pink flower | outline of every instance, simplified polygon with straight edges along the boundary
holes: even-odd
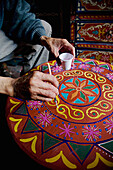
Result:
[[[33,109],[35,109],[41,106],[42,104],[42,102],[40,101],[29,100],[27,105]]]
[[[63,70],[61,66],[56,65],[56,66],[52,68],[52,71],[57,73],[58,72]]]
[[[94,67],[91,69],[95,72],[99,73],[104,71],[105,70],[99,67]]]
[[[82,64],[78,67],[85,70],[87,70],[90,66],[86,64]]]
[[[109,61],[110,56],[108,55],[103,55],[102,57],[101,55],[102,61]]]
[[[113,73],[109,73],[105,75],[107,76],[106,77],[111,80],[112,78],[113,80]]]

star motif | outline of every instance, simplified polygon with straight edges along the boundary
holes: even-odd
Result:
[[[79,79],[75,78],[74,77],[73,82],[69,82],[67,83],[66,81],[65,85],[66,87],[62,90],[60,91],[63,93],[68,93],[69,91],[68,99],[74,100],[78,97],[79,98],[83,101],[89,100],[88,99],[87,95],[88,96],[95,96],[95,92],[91,91],[92,90],[94,89],[94,85],[88,85],[88,84],[87,80],[83,80],[82,83]]]
[[[92,141],[97,142],[95,141],[99,138],[101,138],[101,131],[103,131],[96,126],[97,125],[91,126],[89,125],[87,126],[88,125],[82,127],[83,129],[82,135],[86,137],[84,138],[88,141]]]
[[[65,123],[64,126],[64,128],[60,127],[58,127],[64,131],[59,134],[60,135],[65,134],[65,140],[68,135],[70,139],[71,136],[70,133],[76,133],[71,130],[75,128],[70,128],[70,124],[69,123],[67,127]]]

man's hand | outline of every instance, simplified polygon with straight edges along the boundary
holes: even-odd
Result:
[[[30,72],[29,74],[19,78],[19,79],[16,80],[13,86],[14,88],[14,95],[15,97],[19,97],[23,99],[32,99],[37,100],[50,101],[58,95],[58,84],[59,84],[56,78],[52,75],[43,73],[38,71],[33,71],[35,72]]]
[[[59,55],[59,51],[64,52],[68,52],[75,56],[75,48],[65,39],[53,38],[44,36],[43,35],[40,39],[42,45],[46,47],[49,51],[52,51],[50,52],[54,54],[53,55],[57,58]]]

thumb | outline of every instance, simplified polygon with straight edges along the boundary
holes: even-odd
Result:
[[[56,59],[59,55],[59,53],[58,49],[54,48],[55,49],[51,50],[52,53],[55,57]]]

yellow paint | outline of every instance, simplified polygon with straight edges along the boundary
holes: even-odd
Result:
[[[104,98],[107,100],[108,100],[112,101],[113,99],[113,87],[109,84],[105,84],[102,86],[102,90],[104,93],[103,94]],[[107,85],[108,88],[106,88]],[[104,92],[104,91],[105,91],[106,92]]]
[[[56,77],[58,81],[62,81],[64,77],[62,76],[64,75],[58,74],[54,76]],[[59,75],[59,79],[58,77]]]
[[[31,148],[31,149],[36,155],[36,146],[37,136],[36,135],[33,137],[24,139],[20,139],[20,141],[26,143],[32,141]]]
[[[69,113],[70,111],[70,109],[68,108],[69,107],[63,104],[59,104],[61,105],[57,105],[59,106],[56,108],[58,113],[64,116],[65,116],[66,120],[67,119],[67,115],[63,113],[67,112],[66,111],[65,106],[68,110]],[[60,106],[62,109],[62,111],[59,110]],[[64,108],[63,109],[63,107],[64,107]]]
[[[45,161],[49,163],[53,163],[57,161],[61,158],[63,162],[68,168],[72,169],[76,169],[78,167],[76,165],[72,163],[64,156],[63,151],[59,151],[61,152],[57,155],[51,158],[45,159]]]
[[[16,119],[12,117],[9,117],[9,121],[10,120],[13,122],[17,122],[14,127],[14,131],[17,132],[18,131],[18,127],[21,121],[22,121],[22,117],[21,119]]]
[[[113,91],[113,89],[112,85],[108,84],[104,84],[102,87],[102,92],[105,91],[109,91],[110,89],[110,93],[112,89]],[[106,87],[107,85],[107,89]]]
[[[99,83],[105,83],[106,81],[106,80],[102,75],[101,77],[98,73],[97,75],[94,73],[90,71],[87,71],[84,73],[85,77],[89,78],[93,80],[95,80]]]
[[[109,102],[105,100],[103,100],[99,101],[97,104],[93,105],[96,106],[100,105],[104,110],[102,111],[107,112],[112,110],[112,104]],[[105,103],[106,107],[102,105],[102,101],[104,105]],[[109,106],[110,108],[108,111]],[[108,110],[105,110],[106,109]]]
[[[39,71],[41,66],[37,66],[37,67],[31,70],[32,71]]]
[[[47,102],[48,104],[48,105],[52,106],[56,106],[55,99],[52,99],[51,102]],[[57,106],[60,102],[60,100],[58,96],[56,96]]]
[[[77,112],[77,111],[81,113],[82,115],[82,117],[80,118],[76,118],[76,120],[82,120],[84,117],[84,112],[82,110],[74,108],[71,107],[72,110],[74,110],[73,115],[75,116],[79,116],[74,114]]]
[[[53,62],[49,62],[50,65],[54,66],[56,61],[56,60],[51,61]]]
[[[11,106],[10,113],[11,113],[16,106],[20,104],[20,102],[17,102],[11,99],[10,98],[10,103],[15,105],[12,107]]]
[[[58,104],[57,111],[58,113],[64,116],[65,116],[66,120],[68,118],[66,114],[65,115],[66,109],[67,109],[69,117],[75,120],[80,120],[84,118],[84,112],[81,110],[72,108],[71,106],[71,109],[75,112],[70,111],[70,109],[67,105],[61,104],[59,106]],[[82,116],[78,118],[78,115],[76,113],[78,110],[82,115]],[[59,110],[59,109],[61,106],[62,110]]]
[[[96,167],[98,165],[99,161],[99,159],[106,165],[110,167],[113,167],[113,162],[111,162],[102,157],[97,151],[96,153],[96,157],[94,161],[95,162],[93,162],[87,166],[87,169],[91,169]]]
[[[102,115],[106,115],[106,113],[104,113],[112,110],[112,104],[109,102],[105,100],[102,100],[100,101],[96,104],[93,106],[97,106],[95,107],[91,107],[86,110],[86,113],[88,117],[92,119],[96,119],[100,117]],[[96,117],[90,116],[89,113],[95,113],[98,115]],[[107,106],[103,106],[102,103],[103,101],[103,105],[104,104]],[[97,107],[98,106],[100,105],[101,108]],[[99,110],[100,112],[101,113],[98,112]]]
[[[64,70],[63,75],[67,77],[74,76],[82,76],[83,75],[83,71],[79,70],[70,70],[72,71],[67,71],[69,72],[65,71]],[[81,59],[80,57],[79,59]]]

